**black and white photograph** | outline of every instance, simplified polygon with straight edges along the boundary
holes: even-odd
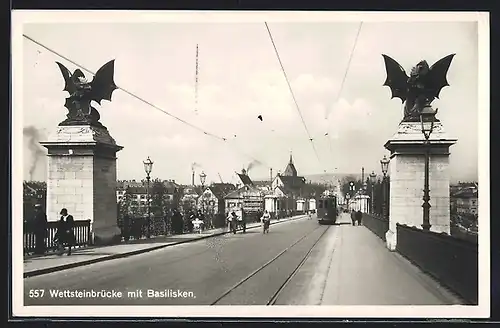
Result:
[[[12,11],[12,268],[13,315],[55,317],[350,317],[473,318],[490,316],[489,166],[489,15],[477,12],[348,12]]]

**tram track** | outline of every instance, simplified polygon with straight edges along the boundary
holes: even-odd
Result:
[[[282,292],[290,282],[309,257],[312,251],[316,246],[331,226],[323,226],[321,225],[302,236],[289,246],[275,256],[242,279],[228,289],[213,301],[210,305],[217,305],[235,293],[253,278],[257,279],[256,276],[263,272],[266,268],[270,268],[272,264],[277,262],[277,260],[283,258],[283,256],[306,241],[307,241],[310,236],[314,241],[311,246],[308,246],[307,249],[298,264],[293,267],[291,273],[287,274],[283,282],[280,282],[279,286],[273,293],[265,303],[265,305],[274,305]],[[318,230],[322,230],[318,236],[314,235]]]

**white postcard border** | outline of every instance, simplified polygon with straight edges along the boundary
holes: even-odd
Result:
[[[283,12],[185,11],[181,12],[171,11],[39,11],[17,10],[12,12],[12,129],[12,218],[22,218],[23,207],[22,202],[23,153],[22,149],[23,107],[23,24],[29,23],[128,22],[189,22],[198,21],[224,23],[233,22],[264,22],[361,21],[366,22],[387,21],[396,22],[419,21],[478,21],[478,102],[478,113],[479,135],[478,144],[479,220],[479,306],[473,306],[271,306],[114,306],[24,306],[23,265],[23,246],[22,236],[16,233],[23,230],[22,220],[12,220],[12,307],[14,316],[53,317],[108,317],[112,316],[129,317],[204,317],[208,318],[223,317],[329,318],[343,317],[380,318],[468,318],[490,317],[490,245],[489,154],[489,14],[476,12],[315,12]]]

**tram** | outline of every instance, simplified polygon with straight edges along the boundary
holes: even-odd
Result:
[[[324,196],[319,198],[317,204],[317,216],[319,224],[336,224],[338,214],[337,209],[337,198],[334,196]]]

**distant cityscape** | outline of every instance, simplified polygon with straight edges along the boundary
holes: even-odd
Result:
[[[150,208],[152,215],[159,216],[167,215],[174,208],[184,213],[193,210],[201,210],[208,215],[223,217],[229,209],[239,209],[244,208],[248,212],[258,212],[268,208],[273,208],[276,216],[281,212],[294,212],[301,213],[315,207],[315,199],[326,192],[331,192],[338,196],[340,205],[344,202],[345,185],[354,180],[361,185],[361,179],[354,175],[337,175],[337,181],[333,180],[329,183],[313,182],[297,174],[292,157],[283,173],[278,173],[271,181],[257,180],[253,181],[244,168],[241,172],[235,172],[238,182],[234,184],[221,182],[207,185],[195,183],[194,172],[191,185],[179,184],[174,180],[166,179],[156,179],[151,181],[149,189],[150,201]],[[477,240],[478,224],[478,182],[460,182],[450,185],[450,213],[452,232],[455,236]],[[134,217],[139,217],[147,215],[148,203],[148,189],[146,185],[146,180],[117,180],[116,198],[120,216],[127,215]],[[24,220],[29,220],[33,212],[34,204],[39,203],[45,208],[46,190],[46,183],[37,181],[24,181]],[[266,200],[274,203],[266,205]]]

